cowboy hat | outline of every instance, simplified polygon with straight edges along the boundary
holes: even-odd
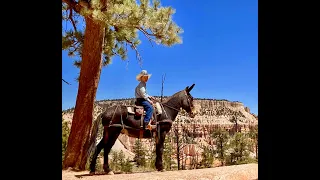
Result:
[[[136,77],[137,80],[140,81],[141,81],[141,77],[145,76],[149,76],[148,77],[149,80],[152,74],[148,74],[146,70],[142,70]]]

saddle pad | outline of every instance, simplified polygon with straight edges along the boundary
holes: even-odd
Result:
[[[156,110],[157,114],[158,115],[162,114],[162,110],[161,106],[159,102],[156,102],[155,105]]]
[[[128,113],[133,114],[135,114],[134,109],[133,107],[129,106],[127,108]]]
[[[135,114],[134,109],[134,107],[132,106],[127,106],[127,110],[129,114]],[[134,106],[138,108],[143,108],[143,106]],[[144,116],[146,112],[144,110]]]

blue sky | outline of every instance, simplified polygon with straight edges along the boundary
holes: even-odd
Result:
[[[152,76],[148,82],[147,88],[150,95],[159,96],[161,92],[161,79],[163,74],[166,73],[166,80],[164,86],[164,95],[171,95],[194,83],[196,84],[191,93],[194,97],[203,98],[226,99],[232,101],[240,101],[246,106],[250,108],[251,112],[258,114],[258,7],[257,0],[237,1],[239,0],[221,0],[191,1],[165,0],[160,3],[165,6],[171,5],[176,11],[172,19],[185,31],[182,35],[183,43],[169,48],[159,45],[151,46],[148,40],[142,34],[138,34],[142,41],[138,48],[143,60],[142,68],[147,70]],[[141,70],[136,58],[134,51],[129,51],[128,57],[129,63],[125,61],[121,61],[118,57],[114,58],[111,65],[102,69],[100,81],[96,97],[97,100],[134,97],[134,91],[135,87],[139,82],[134,79]],[[67,109],[75,106],[78,84],[75,80],[80,70],[73,66],[73,59],[67,56],[67,52],[62,51],[62,77],[73,85],[68,85],[62,82],[62,108]]]

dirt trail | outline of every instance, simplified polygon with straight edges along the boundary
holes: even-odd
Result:
[[[203,169],[175,171],[157,172],[140,173],[128,174],[102,175],[90,176],[82,176],[83,175],[87,175],[89,171],[78,172],[62,171],[62,180],[79,180],[81,176],[81,179],[82,180],[258,180],[258,164],[245,164],[243,165],[239,165],[220,167]]]

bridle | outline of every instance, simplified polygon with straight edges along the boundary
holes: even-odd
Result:
[[[161,102],[158,103],[160,103],[167,117],[168,117],[164,108],[163,107],[164,106],[168,107],[169,108],[177,111],[180,112],[180,110],[171,106],[168,105]],[[192,112],[192,108],[193,106],[190,101],[189,97],[185,89],[184,92],[184,93],[187,98],[188,106],[189,106],[191,111],[190,110],[190,114]]]

